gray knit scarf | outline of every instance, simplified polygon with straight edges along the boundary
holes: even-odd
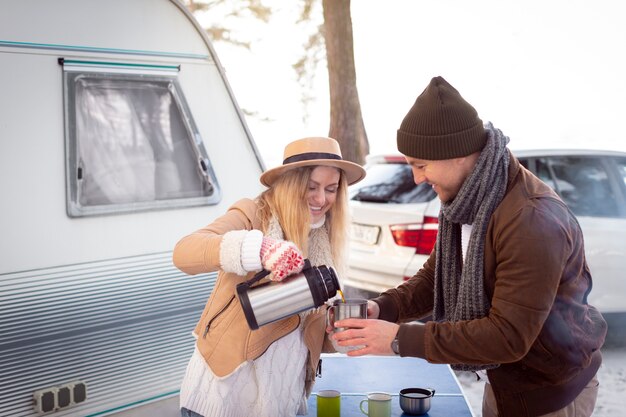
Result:
[[[507,184],[509,156],[506,146],[509,140],[501,131],[489,123],[485,127],[487,134],[487,141],[470,176],[466,179],[457,195],[451,202],[443,203],[439,215],[439,222],[436,246],[436,257],[433,320],[438,321],[456,321],[477,319],[487,316],[491,304],[485,293],[484,284],[484,246],[488,223],[492,214],[504,196]],[[465,260],[462,259],[461,228],[463,224],[473,225]],[[452,364],[452,369],[471,371],[496,368],[499,364],[482,365]]]

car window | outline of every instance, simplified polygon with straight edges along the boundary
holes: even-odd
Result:
[[[620,176],[623,185],[626,186],[626,158],[615,158],[615,161],[618,169],[618,173]]]
[[[556,191],[575,214],[579,216],[614,217],[620,217],[619,203],[614,190],[611,186],[610,179],[605,165],[600,157],[571,156],[550,156],[536,159],[536,175]]]
[[[425,183],[418,185],[415,184],[411,170],[409,166],[405,164],[375,164],[367,167],[367,174],[365,179],[351,188],[350,195],[352,200],[361,201],[401,204],[429,202],[436,197],[436,193],[433,191],[431,186]]]

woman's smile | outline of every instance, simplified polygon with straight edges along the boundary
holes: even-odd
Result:
[[[311,173],[307,195],[307,200],[311,217],[311,223],[318,223],[322,218],[335,202],[340,178],[340,172],[338,168],[326,166],[317,166]]]

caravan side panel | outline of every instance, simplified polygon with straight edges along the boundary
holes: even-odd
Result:
[[[52,2],[0,0],[0,115],[0,300],[0,416],[35,416],[34,395],[78,382],[86,384],[87,400],[60,407],[51,414],[62,416],[104,415],[176,394],[194,343],[191,332],[212,289],[215,275],[185,276],[171,264],[171,251],[179,238],[211,222],[240,197],[254,197],[262,190],[258,178],[264,167],[213,49],[186,10],[176,1],[137,0],[85,1],[59,0]],[[140,68],[173,68],[219,187],[219,198],[209,204],[172,208],[158,205],[152,208],[73,217],[68,214],[68,129],[64,98],[64,62],[86,62],[89,67]]]

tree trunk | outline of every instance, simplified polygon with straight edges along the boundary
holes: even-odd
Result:
[[[369,152],[369,145],[363,121],[356,83],[356,75],[354,58],[352,25],[350,10],[350,0],[323,0],[324,26],[324,32],[328,66],[330,97],[330,123],[329,136],[337,139],[340,144],[344,159],[361,164],[365,163],[365,157]]]

